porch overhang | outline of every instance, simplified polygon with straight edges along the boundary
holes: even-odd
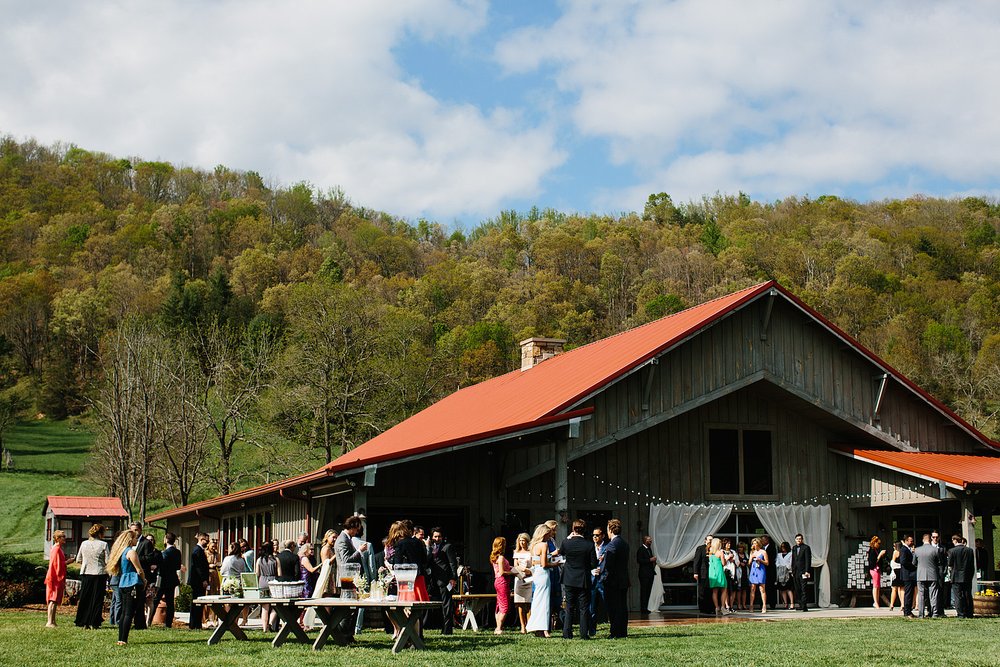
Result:
[[[967,491],[979,488],[989,488],[1000,489],[1000,457],[936,452],[910,452],[858,448],[847,445],[830,445],[830,451],[843,456],[907,475],[915,478],[942,484],[953,490]]]

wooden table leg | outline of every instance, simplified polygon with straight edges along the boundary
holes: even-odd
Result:
[[[321,650],[330,638],[337,644],[342,646],[354,642],[353,627],[346,633],[339,628],[341,621],[351,613],[351,607],[343,607],[329,608],[316,606],[314,609],[323,622],[323,627],[318,637],[313,643],[313,650]]]
[[[231,633],[236,639],[245,641],[248,639],[242,628],[239,627],[238,620],[242,609],[240,605],[228,605],[218,604],[213,604],[212,608],[218,618],[218,625],[208,640],[208,645],[218,644],[226,632]]]
[[[300,609],[290,605],[272,605],[281,622],[278,632],[272,641],[272,646],[277,647],[281,646],[288,640],[289,634],[293,634],[300,643],[311,643],[310,639],[306,633],[300,626],[298,620]]]
[[[416,626],[420,619],[421,615],[415,612],[407,615],[404,609],[398,608],[390,608],[386,610],[391,620],[399,626],[400,630],[398,635],[392,647],[392,653],[398,653],[409,645],[411,645],[416,649],[421,650],[425,648],[424,642],[417,631]]]

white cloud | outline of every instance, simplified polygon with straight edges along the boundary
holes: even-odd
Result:
[[[1000,126],[995,119],[1000,103],[1000,88],[992,84],[1000,78],[1000,4],[967,2],[791,2],[753,3],[741,1],[605,2],[565,2],[563,15],[550,27],[531,27],[508,36],[496,49],[496,58],[512,75],[552,69],[557,87],[569,97],[572,123],[582,134],[607,140],[612,161],[634,167],[641,183],[600,194],[597,202],[609,209],[640,208],[648,193],[665,190],[682,199],[741,189],[763,198],[846,190],[884,194],[885,181],[901,171],[926,175],[925,180],[954,180],[1000,191]]]
[[[321,187],[342,186],[354,201],[404,215],[450,216],[493,213],[503,200],[535,195],[545,174],[566,158],[555,146],[553,130],[528,124],[516,112],[441,102],[408,79],[391,52],[408,34],[429,40],[467,38],[484,28],[488,10],[482,0],[452,0],[278,3],[228,0],[210,3],[8,3],[1,5],[0,48],[4,53],[0,77],[0,131],[50,142],[60,140],[119,155],[136,155],[211,168],[217,164],[253,170],[286,183],[302,179]]]

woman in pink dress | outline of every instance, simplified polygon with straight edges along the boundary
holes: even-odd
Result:
[[[66,540],[65,532],[57,529],[53,534],[53,545],[50,552],[49,561],[49,567],[45,578],[47,611],[47,622],[46,627],[55,628],[56,608],[62,601],[66,587],[67,571],[66,557],[62,547]]]
[[[490,557],[495,577],[494,586],[496,593],[496,625],[495,634],[501,634],[504,620],[509,610],[511,588],[510,577],[514,575],[509,561],[505,558],[504,553],[506,549],[506,539],[502,537],[496,537],[493,542]]]

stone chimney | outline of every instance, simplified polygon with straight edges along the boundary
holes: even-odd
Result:
[[[521,370],[522,372],[531,368],[541,362],[562,352],[566,340],[550,338],[533,337],[520,342],[521,352]]]

